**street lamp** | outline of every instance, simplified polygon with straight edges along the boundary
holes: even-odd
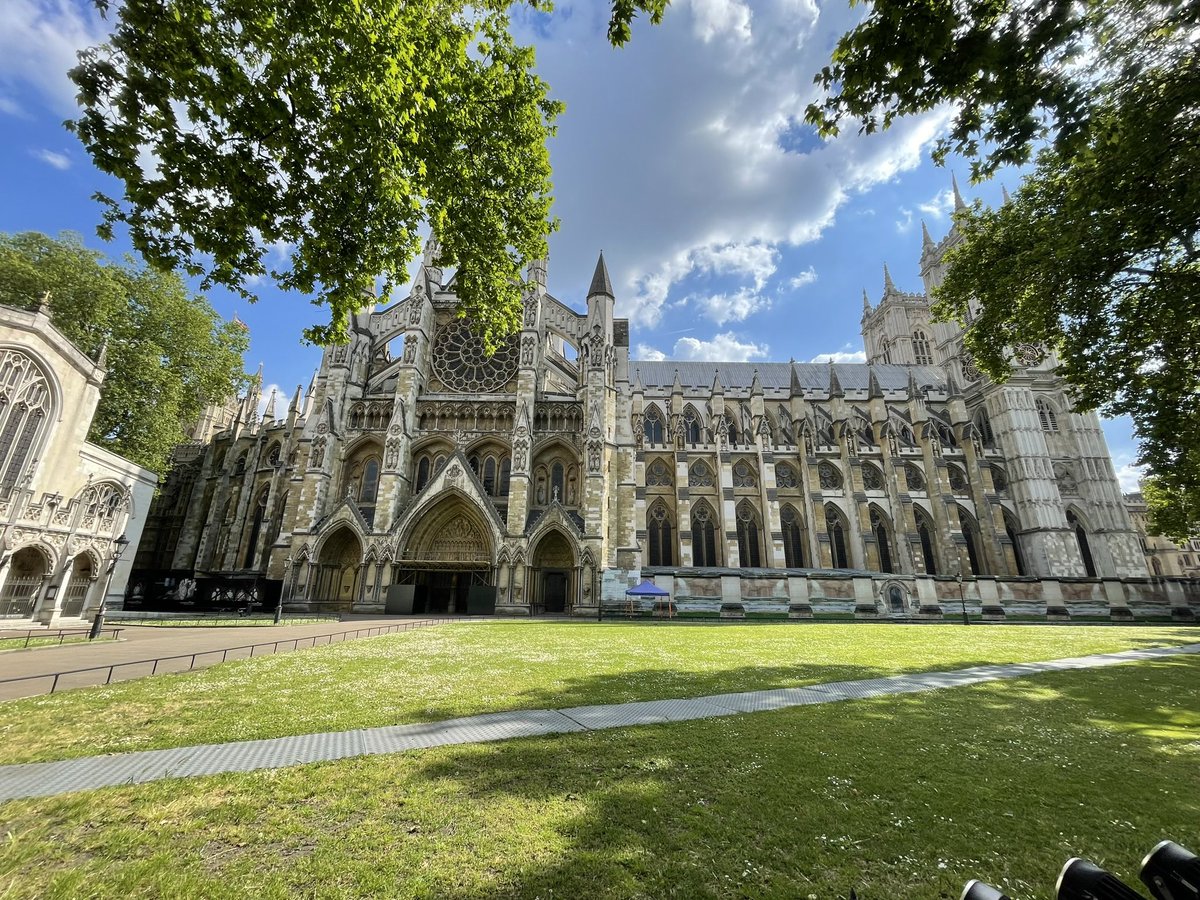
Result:
[[[293,559],[290,554],[285,560],[285,568],[283,581],[277,601],[274,619],[274,624],[281,624],[282,617],[284,593],[286,589],[290,572],[292,568]]]
[[[116,566],[122,555],[130,543],[124,532],[113,542],[111,559],[107,570],[103,593],[89,634],[89,640],[93,640],[99,637],[103,626],[108,589]]]
[[[965,625],[970,625],[965,602],[965,597],[963,583],[963,578],[961,572],[957,576],[963,623]]]

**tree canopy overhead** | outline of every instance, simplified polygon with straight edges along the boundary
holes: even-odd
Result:
[[[82,351],[98,359],[103,349],[108,369],[88,439],[160,474],[166,469],[172,449],[186,438],[185,429],[195,421],[207,401],[223,402],[242,382],[242,359],[249,339],[242,324],[222,321],[203,298],[191,295],[178,275],[126,263],[117,264],[84,246],[77,235],[65,234],[56,239],[32,232],[13,235],[0,233],[0,304],[28,308],[49,292],[49,313],[56,327]]]
[[[176,267],[254,299],[253,281],[263,274],[329,308],[330,322],[306,329],[305,337],[321,344],[344,338],[349,317],[382,278],[385,291],[407,278],[407,265],[420,248],[418,229],[431,224],[441,244],[440,264],[458,267],[457,290],[463,309],[489,338],[517,327],[523,266],[546,253],[545,239],[552,228],[547,140],[560,105],[547,97],[547,86],[532,73],[533,51],[513,42],[505,2],[372,0],[326,3],[263,3],[256,0],[124,0],[108,43],[82,52],[70,76],[79,88],[81,116],[70,124],[99,168],[124,182],[123,198],[96,195],[105,208],[100,234],[110,237],[115,223],[127,224],[134,247],[157,267]],[[286,250],[287,264],[272,268],[272,247]],[[109,0],[93,0],[103,12]]]

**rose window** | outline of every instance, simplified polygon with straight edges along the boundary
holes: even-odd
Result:
[[[432,366],[435,373],[446,387],[462,393],[491,393],[503,388],[515,374],[518,354],[516,335],[511,337],[502,343],[492,355],[488,355],[481,340],[472,332],[467,322],[460,320],[448,324],[439,329],[435,337],[432,352]]]

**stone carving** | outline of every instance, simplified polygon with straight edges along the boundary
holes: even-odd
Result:
[[[1054,463],[1053,468],[1055,478],[1058,484],[1058,488],[1061,495],[1068,496],[1079,496],[1078,483],[1072,470],[1066,463]]]
[[[521,345],[521,363],[524,367],[533,365],[536,342],[536,338],[532,335],[527,335],[522,338]]]
[[[519,471],[524,470],[527,462],[528,448],[528,441],[522,438],[519,438],[514,441],[513,448],[513,468]]]
[[[603,444],[598,441],[590,441],[588,447],[588,465],[590,473],[601,473],[602,457]]]
[[[843,479],[841,474],[831,463],[822,461],[818,467],[818,473],[819,483],[822,490],[837,490],[841,488],[843,484]]]
[[[323,467],[326,447],[326,440],[322,435],[313,441],[312,450],[310,458],[310,467],[318,469]]]
[[[416,360],[417,347],[419,338],[416,335],[411,333],[405,336],[403,354],[402,359],[405,364],[414,364]]]

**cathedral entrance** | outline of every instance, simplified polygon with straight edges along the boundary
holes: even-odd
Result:
[[[315,572],[315,588],[312,594],[313,604],[323,610],[348,610],[356,600],[360,580],[362,551],[360,541],[351,529],[343,527],[329,538],[321,548]]]
[[[531,610],[532,614],[568,614],[572,607],[572,575],[575,567],[574,554],[570,544],[564,535],[557,531],[550,531],[539,543],[533,555],[533,565],[537,575],[534,581],[536,590]]]
[[[489,541],[472,510],[461,502],[447,501],[431,511],[416,526],[394,570],[393,584],[412,586],[412,613],[417,614],[484,614],[494,612],[496,588],[491,584],[493,571]]]

